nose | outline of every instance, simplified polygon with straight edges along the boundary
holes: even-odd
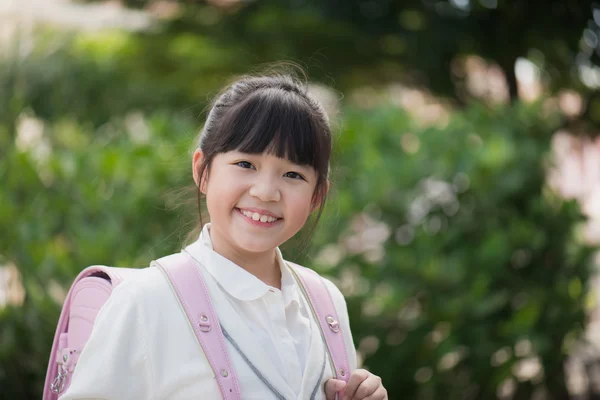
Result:
[[[250,196],[254,197],[264,202],[276,202],[281,199],[281,195],[279,187],[275,177],[271,177],[263,175],[258,177],[252,184],[249,191]]]

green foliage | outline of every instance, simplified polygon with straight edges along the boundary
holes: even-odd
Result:
[[[316,240],[321,248],[315,264],[335,276],[347,296],[355,340],[370,369],[381,376],[393,398],[480,399],[495,398],[499,385],[508,379],[516,379],[515,399],[530,399],[537,388],[544,387],[556,398],[566,398],[564,363],[572,340],[583,331],[587,281],[590,271],[590,248],[575,242],[574,232],[582,218],[574,202],[565,202],[545,186],[545,167],[551,133],[558,121],[542,116],[541,109],[519,105],[493,110],[474,105],[454,115],[443,128],[422,127],[400,110],[390,107],[362,110],[345,110],[344,129],[337,140],[336,157],[339,168],[336,178],[336,195],[329,214]],[[520,361],[539,359],[541,373],[522,381],[514,378]]]
[[[51,345],[64,293],[77,273],[86,266],[96,264],[143,267],[152,259],[176,250],[194,219],[184,223],[172,209],[165,208],[166,201],[173,196],[172,190],[190,184],[188,153],[195,134],[195,124],[188,120],[158,113],[142,121],[140,116],[130,115],[128,124],[116,118],[93,131],[71,120],[36,126],[31,117],[22,117],[19,140],[14,133],[2,128],[2,142],[10,144],[0,162],[0,254],[4,260],[15,264],[21,273],[27,296],[24,306],[8,307],[0,312],[1,337],[0,342],[0,385],[7,398],[39,398]],[[27,146],[21,137],[39,130],[41,137]],[[28,128],[21,126],[28,120]]]
[[[563,363],[570,345],[584,327],[590,251],[573,235],[582,218],[575,204],[563,201],[543,183],[550,136],[559,123],[534,106],[491,109],[473,105],[453,114],[446,127],[427,127],[392,105],[360,110],[345,106],[335,146],[334,191],[305,263],[335,276],[347,296],[355,341],[369,368],[383,378],[392,398],[494,398],[499,385],[512,375],[520,360],[538,356],[544,375],[517,383],[516,399],[529,399],[536,388],[544,385],[557,398],[565,397]],[[196,115],[230,74],[245,71],[251,63],[276,57],[269,51],[248,62],[246,53],[236,51],[239,37],[183,33],[174,26],[163,35],[80,36],[57,50],[48,45],[24,60],[4,62],[0,72],[0,261],[17,265],[28,293],[23,306],[10,306],[0,310],[0,387],[8,398],[39,398],[60,305],[60,295],[80,270],[90,264],[144,267],[154,258],[177,250],[196,219],[165,206],[167,198],[180,198],[173,190],[190,184],[189,155],[199,125]],[[333,72],[337,79],[375,61],[361,60],[350,66],[355,54],[350,52]],[[266,37],[276,15],[255,16],[243,14]],[[284,40],[275,42],[284,56],[291,53]],[[312,29],[315,41],[328,30]],[[304,22],[315,25],[314,15],[306,13]],[[347,32],[336,27],[337,37],[344,38]]]
[[[460,74],[451,66],[461,55],[477,55],[500,66],[507,78],[512,100],[518,100],[514,63],[520,57],[527,57],[543,70],[544,81],[553,91],[575,87],[581,92],[592,92],[572,70],[573,66],[597,66],[600,46],[597,40],[599,25],[594,13],[597,6],[595,1],[532,0],[524,2],[503,0],[460,1],[446,0],[383,0],[366,2],[362,0],[272,0],[229,2],[174,0],[182,8],[167,25],[169,34],[187,33],[210,36],[226,48],[234,47],[248,59],[255,64],[284,58],[316,62],[336,80],[336,84],[346,81],[368,83],[404,79],[417,80],[440,94],[454,97]],[[151,6],[154,0],[123,0],[127,6],[141,9]],[[313,77],[323,72],[318,68],[311,72]],[[600,116],[594,111],[594,123],[600,121]]]

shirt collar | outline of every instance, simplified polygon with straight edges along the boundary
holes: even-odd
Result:
[[[202,264],[222,288],[230,295],[237,299],[244,301],[248,301],[255,300],[265,295],[271,290],[278,290],[266,284],[255,276],[233,262],[214,251],[212,245],[210,234],[210,222],[203,227],[199,238],[196,242],[189,246],[185,249],[189,254]],[[297,283],[289,269],[290,268],[283,258],[279,248],[276,248],[276,257],[281,270],[281,290],[284,302],[286,308],[294,302],[300,305]]]

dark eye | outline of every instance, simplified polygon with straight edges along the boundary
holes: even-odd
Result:
[[[304,180],[304,178],[303,176],[296,172],[291,171],[286,173],[285,172],[284,176],[289,178],[296,179],[300,179]]]
[[[250,169],[254,168],[252,164],[250,162],[244,161],[239,161],[241,162],[237,162],[234,164],[240,167],[246,169]]]

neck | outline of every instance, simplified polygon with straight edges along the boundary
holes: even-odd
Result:
[[[211,235],[211,242],[214,251],[233,262],[237,265],[255,276],[266,284],[276,288],[281,289],[281,272],[277,257],[277,253],[275,249],[262,253],[252,253],[240,251],[232,247],[226,241],[221,239],[218,235]]]

